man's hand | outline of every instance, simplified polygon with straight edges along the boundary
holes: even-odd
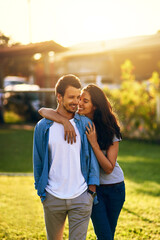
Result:
[[[90,190],[93,192],[96,192],[96,185],[89,185],[88,188]]]

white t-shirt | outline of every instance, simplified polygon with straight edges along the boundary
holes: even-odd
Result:
[[[70,121],[74,127],[77,135],[76,138],[76,143],[70,144],[64,140],[64,128],[61,124],[54,122],[49,131],[49,161],[51,161],[51,167],[49,173],[48,183],[46,187],[46,191],[58,198],[63,199],[71,199],[76,197],[80,195],[87,189],[87,185],[81,171],[80,158],[81,144],[81,140],[79,132],[73,118]]]
[[[111,184],[118,183],[124,181],[124,175],[122,170],[117,161],[116,162],[115,166],[114,168],[112,172],[112,173],[109,174],[105,173],[105,172],[101,167],[100,170],[100,184]],[[119,139],[115,137],[114,136],[113,142],[120,141],[122,140],[120,139]]]

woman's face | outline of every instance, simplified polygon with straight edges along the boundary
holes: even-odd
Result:
[[[93,119],[93,116],[95,108],[92,103],[90,94],[86,91],[82,91],[82,92],[79,103],[78,108],[78,112],[80,115],[84,115],[89,118],[92,119]]]

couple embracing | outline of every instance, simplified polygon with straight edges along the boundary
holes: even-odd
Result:
[[[43,204],[44,214],[47,236],[47,240],[62,240],[64,227],[66,218],[68,215],[69,231],[69,240],[85,240],[90,217],[91,217],[95,233],[98,240],[113,240],[116,226],[121,209],[125,200],[125,188],[123,172],[117,161],[119,143],[122,139],[117,119],[108,100],[102,90],[94,84],[90,84],[81,91],[81,84],[79,78],[74,75],[70,74],[61,77],[57,83],[55,89],[58,105],[57,110],[43,108],[38,111],[44,118],[37,123],[34,132],[33,158],[35,186]]]

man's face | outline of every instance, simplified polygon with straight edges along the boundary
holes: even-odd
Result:
[[[81,90],[71,86],[68,86],[66,90],[65,91],[64,97],[59,94],[58,93],[58,98],[59,104],[61,108],[62,109],[66,112],[71,113],[75,113],[77,110],[78,105],[80,98],[80,94]]]

